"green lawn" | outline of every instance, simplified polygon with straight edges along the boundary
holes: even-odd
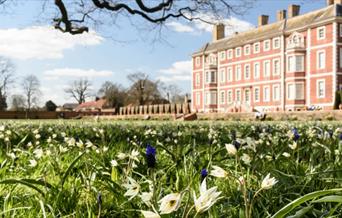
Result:
[[[0,216],[5,217],[142,217],[245,217],[270,217],[295,199],[316,191],[341,188],[342,180],[342,122],[215,122],[123,122],[83,120],[19,120],[13,121],[8,120],[0,122]],[[299,203],[279,212],[280,217],[302,213],[304,217],[338,217],[341,212],[342,196],[339,189],[309,196]]]

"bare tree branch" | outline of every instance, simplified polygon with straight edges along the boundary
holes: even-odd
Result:
[[[71,83],[68,88],[64,90],[66,94],[67,94],[72,98],[74,98],[78,103],[79,104],[84,103],[86,99],[87,98],[91,96],[90,90],[91,86],[91,82],[89,80],[85,79],[79,79],[81,80],[76,80]]]

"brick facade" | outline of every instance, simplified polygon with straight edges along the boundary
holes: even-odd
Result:
[[[273,23],[260,26],[250,31],[226,38],[218,39],[204,46],[201,51],[194,53],[192,57],[193,65],[192,78],[192,111],[205,112],[224,112],[251,111],[255,109],[266,111],[277,111],[300,110],[312,106],[316,106],[325,109],[332,109],[336,90],[342,88],[342,5],[332,4],[323,9]],[[320,20],[316,18],[320,15]]]

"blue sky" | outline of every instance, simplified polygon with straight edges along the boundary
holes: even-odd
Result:
[[[92,81],[94,94],[103,81],[109,80],[127,87],[129,83],[126,78],[129,73],[138,72],[145,72],[153,79],[159,79],[167,83],[177,84],[185,92],[190,92],[191,54],[211,39],[210,26],[197,23],[189,23],[178,20],[170,20],[162,33],[162,40],[152,43],[154,36],[147,31],[139,32],[132,26],[128,20],[123,19],[119,20],[120,25],[114,27],[106,26],[81,36],[69,36],[50,29],[50,22],[51,14],[47,13],[41,14],[41,6],[37,0],[21,0],[15,5],[11,5],[6,9],[7,13],[0,13],[0,55],[10,58],[16,66],[16,77],[18,82],[26,74],[35,74],[40,79],[44,95],[41,99],[41,104],[50,99],[59,104],[72,101],[63,91],[70,82],[81,77],[87,77]],[[233,26],[229,31],[242,31],[257,25],[257,17],[261,14],[270,15],[270,22],[274,22],[276,11],[280,9],[287,9],[289,4],[300,4],[302,13],[325,7],[325,0],[256,0],[255,6],[243,16],[233,16],[229,19]],[[20,81],[16,86],[10,90],[10,94],[20,94]],[[54,6],[47,7],[48,11]]]

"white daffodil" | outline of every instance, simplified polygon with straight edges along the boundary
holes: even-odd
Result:
[[[16,160],[16,156],[12,151],[11,153],[7,153],[7,154],[10,158],[14,160],[15,158]]]
[[[297,142],[292,143],[294,144],[289,144],[289,147],[293,150],[295,150],[297,147]]]
[[[33,168],[33,167],[37,166],[37,161],[33,159],[29,160],[29,166]]]
[[[11,133],[11,130],[7,130],[5,133],[8,135],[11,135],[12,131]]]
[[[251,159],[249,155],[245,154],[243,154],[241,158],[242,161],[247,165],[249,165],[251,163]]]
[[[291,155],[289,153],[285,152],[282,154],[284,157],[290,157]]]
[[[237,151],[236,147],[232,144],[225,144],[225,147],[229,155],[236,155]]]
[[[40,139],[41,137],[41,135],[40,134],[36,134],[35,137],[36,139]]]
[[[238,182],[240,185],[244,185],[245,184],[245,180],[243,176],[241,176],[238,178]]]
[[[54,140],[57,136],[57,134],[53,134],[52,137]]]
[[[47,140],[48,143],[51,143],[52,141],[51,137],[50,136]]]
[[[152,206],[151,202],[153,195],[153,193],[151,192],[145,192],[141,193],[140,197],[143,202],[148,206]]]
[[[110,162],[112,167],[114,167],[118,166],[118,164],[116,160],[111,160],[111,162]]]
[[[39,132],[38,128],[37,130],[36,128],[33,132],[34,134],[38,134]]]
[[[0,131],[4,131],[5,130],[5,126],[1,125],[0,127]]]
[[[106,152],[110,149],[108,148],[110,147],[104,146],[102,150],[104,151],[102,152]]]
[[[127,155],[124,153],[120,152],[117,156],[118,159],[120,160],[125,159]]]
[[[139,152],[139,151],[134,149],[134,151],[133,149],[130,155],[130,158],[138,162],[139,162],[139,161],[138,157],[140,153]]]
[[[172,193],[165,196],[159,201],[160,205],[159,209],[162,215],[163,214],[169,214],[173,212],[173,211],[177,211],[181,203],[181,194],[179,193]]]
[[[278,182],[274,177],[270,178],[270,172],[263,180],[261,186],[262,189],[269,189],[271,188]]]
[[[150,211],[141,211],[142,215],[143,213],[144,218],[160,218],[160,215],[154,212]]]
[[[225,170],[218,166],[212,166],[213,170],[211,170],[210,175],[215,176],[213,177],[224,178],[228,176],[228,174]]]
[[[42,149],[35,149],[33,152],[36,159],[40,159],[43,155],[44,153]]]
[[[133,178],[129,177],[128,178],[128,183],[127,183],[123,185],[127,190],[125,194],[123,195],[129,197],[130,197],[129,200],[133,199],[136,195],[137,196],[140,190],[140,186]]]
[[[219,196],[221,193],[222,192],[217,192],[217,187],[213,187],[207,190],[206,185],[206,178],[205,178],[202,183],[200,187],[200,194],[199,198],[197,198],[195,192],[194,194],[194,198],[195,208],[197,212],[198,213],[202,213],[208,210],[214,204],[220,199]]]

